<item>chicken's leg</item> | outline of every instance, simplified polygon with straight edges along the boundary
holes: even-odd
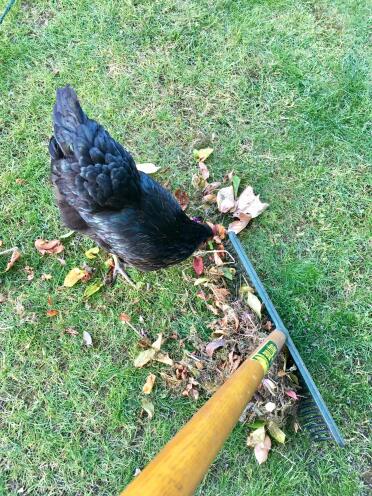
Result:
[[[135,285],[123,268],[121,263],[119,259],[116,255],[112,254],[111,254],[113,258],[114,261],[113,280],[114,283],[119,273],[125,280],[125,281],[133,287],[137,287]]]

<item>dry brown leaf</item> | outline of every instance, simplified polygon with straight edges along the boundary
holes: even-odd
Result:
[[[59,313],[59,311],[54,309],[51,309],[47,311],[46,314],[49,317],[54,317],[58,315]]]
[[[204,162],[202,161],[200,161],[198,165],[199,165],[199,170],[203,179],[207,180],[208,179],[210,174],[208,169]]]
[[[163,364],[173,366],[174,362],[173,361],[169,356],[169,355],[164,353],[158,352],[155,356],[155,361],[156,361]]]
[[[5,303],[7,300],[7,296],[5,294],[1,293],[0,294],[0,304]]]
[[[270,437],[266,434],[264,441],[255,445],[254,449],[254,453],[257,461],[260,465],[266,461],[268,457],[268,454],[271,448],[271,441]]]
[[[64,247],[60,241],[60,240],[55,239],[50,241],[42,239],[36,239],[35,244],[36,249],[43,255],[46,254],[56,254],[61,253],[64,249]]]
[[[251,186],[247,186],[244,190],[239,197],[237,201],[236,211],[234,212],[234,216],[238,216],[240,212],[241,213],[249,214],[253,218],[254,218],[261,214],[269,205],[260,201],[259,195],[255,195]]]
[[[217,339],[219,340],[215,340],[207,344],[205,350],[208,356],[211,357],[212,357],[215,351],[225,346],[226,345],[226,341],[223,339]]]
[[[188,194],[180,189],[177,189],[174,194],[177,200],[180,205],[182,210],[186,210],[189,204],[190,200]]]
[[[159,352],[163,343],[163,338],[162,333],[159,333],[157,339],[153,342],[151,346],[155,351]]]
[[[141,368],[154,359],[156,352],[157,351],[153,348],[149,348],[149,349],[143,351],[139,353],[139,355],[135,358],[134,362],[134,366],[137,368]]]
[[[146,381],[143,387],[143,393],[147,395],[151,393],[155,383],[156,377],[154,374],[150,373],[147,377]]]
[[[142,163],[140,164],[136,164],[137,170],[147,174],[152,174],[157,172],[157,171],[161,168],[152,163]]]
[[[5,271],[6,272],[10,270],[21,256],[20,250],[16,249],[12,252],[11,258],[7,264]]]
[[[252,218],[251,215],[243,213],[239,213],[238,216],[238,220],[231,222],[228,227],[228,231],[233,232],[238,235],[248,224]]]
[[[41,276],[41,280],[45,281],[48,280],[52,279],[52,275],[51,274],[47,274],[43,273]]]
[[[24,270],[27,274],[27,277],[28,281],[32,281],[34,278],[34,272],[33,268],[29,266],[25,266],[24,269]]]
[[[228,186],[219,190],[217,194],[217,205],[220,212],[225,213],[226,213],[235,209],[235,203],[233,187],[232,186]]]
[[[130,316],[125,313],[121,313],[119,316],[119,320],[126,323],[130,322],[131,320]]]
[[[223,266],[224,264],[224,263],[221,258],[217,252],[214,252],[213,257],[214,255],[214,263],[215,263],[217,267]]]
[[[247,442],[247,446],[253,448],[258,444],[264,442],[265,438],[265,429],[264,425],[256,429],[248,435]]]
[[[141,402],[143,410],[147,413],[148,417],[151,420],[153,418],[154,414],[154,404],[146,397],[144,397]]]
[[[206,186],[207,183],[205,179],[203,179],[199,174],[195,174],[192,176],[192,180],[191,182],[193,187],[198,190],[204,190]]]
[[[212,193],[221,186],[221,182],[218,182],[206,183],[206,181],[204,181],[204,188],[203,192],[206,196],[207,195]]]
[[[208,194],[202,197],[202,203],[215,203],[217,200],[217,196],[213,194]]]
[[[64,329],[64,332],[72,336],[76,336],[78,335],[78,331],[77,331],[73,328],[71,327],[67,327],[69,328]]]

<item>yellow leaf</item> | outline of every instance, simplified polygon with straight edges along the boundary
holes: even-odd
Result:
[[[80,280],[84,277],[85,273],[85,271],[76,267],[72,269],[71,269],[67,275],[66,276],[63,285],[66,287],[72,287]]]
[[[95,259],[99,252],[99,247],[94,247],[89,249],[85,252],[85,256],[89,259]]]
[[[193,155],[194,153],[194,158],[199,161],[204,162],[213,152],[213,148],[208,147],[206,148],[201,149],[197,150],[194,150]]]
[[[252,293],[253,292],[248,292],[247,299],[247,303],[250,308],[254,311],[259,318],[261,318],[261,309],[262,305],[260,301],[257,297],[257,296]]]
[[[156,353],[156,349],[151,348],[144,351],[140,352],[138,356],[135,358],[134,362],[134,366],[137,368],[141,368],[149,362],[154,359]]]
[[[156,377],[154,374],[150,373],[147,377],[146,382],[143,387],[143,393],[148,395],[149,394],[150,394],[153,388],[156,378]]]
[[[247,439],[247,446],[252,448],[256,446],[258,444],[264,442],[265,438],[265,427],[264,425],[252,431],[249,435]]]
[[[271,436],[278,442],[282,444],[284,444],[286,438],[285,434],[279,427],[276,423],[275,421],[271,420],[267,423],[267,427]]]
[[[84,298],[88,298],[100,290],[103,285],[103,283],[93,283],[85,289],[84,294]]]

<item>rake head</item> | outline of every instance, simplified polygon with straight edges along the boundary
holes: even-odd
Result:
[[[255,270],[235,233],[229,231],[229,238],[241,264],[265,306],[268,313],[276,328],[285,333],[286,337],[286,345],[293,361],[297,368],[302,389],[302,398],[300,402],[298,411],[299,417],[304,428],[308,430],[313,440],[318,441],[324,441],[333,440],[342,448],[345,444],[344,440],[331,415],[320,393],[302,359],[285,326],[267,293]]]

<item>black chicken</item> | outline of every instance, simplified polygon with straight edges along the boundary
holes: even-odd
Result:
[[[144,173],[138,170],[130,153],[114,140],[104,128],[95,121],[88,118],[81,108],[75,92],[69,85],[57,90],[57,98],[53,113],[54,135],[50,140],[49,149],[51,157],[52,181],[55,187],[57,202],[65,225],[92,238],[95,242],[114,256],[116,271],[127,277],[120,263],[146,271],[157,270],[177,263],[187,258],[205,241],[213,235],[209,226],[191,220],[182,210],[174,197],[158,183]]]

